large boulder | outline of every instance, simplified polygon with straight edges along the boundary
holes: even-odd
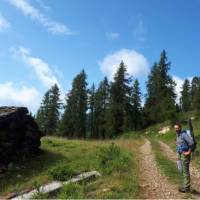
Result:
[[[0,107],[0,166],[7,166],[9,163],[28,155],[38,152],[40,145],[41,144],[40,139],[43,135],[34,119],[29,113],[27,108],[23,107]]]

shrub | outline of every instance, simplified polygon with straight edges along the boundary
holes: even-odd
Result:
[[[99,154],[98,152],[99,162],[99,166],[102,171],[106,174],[109,174],[113,172],[118,172],[127,171],[131,164],[131,157],[130,153],[129,153],[124,150],[123,150],[118,146],[113,143],[108,147],[101,148]]]
[[[60,164],[59,165],[55,167],[50,170],[49,171],[48,173],[50,176],[51,177],[55,180],[62,181],[64,181],[70,178],[74,175],[75,175],[75,174],[74,170],[70,167],[66,165]]]

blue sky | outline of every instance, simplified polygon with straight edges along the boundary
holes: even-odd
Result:
[[[200,0],[187,1],[179,0],[77,0],[0,0],[0,106],[5,105],[19,105],[28,106],[32,113],[36,111],[40,103],[44,92],[54,83],[58,83],[62,91],[63,96],[70,89],[72,80],[83,68],[87,72],[89,86],[94,82],[96,85],[106,74],[111,81],[119,61],[123,59],[128,68],[128,72],[134,77],[139,79],[143,93],[145,93],[145,82],[150,69],[153,63],[159,59],[160,52],[165,49],[172,64],[170,72],[177,84],[177,92],[180,92],[180,87],[184,79],[200,75],[200,63],[199,59],[200,45],[200,15],[199,11],[200,5]]]

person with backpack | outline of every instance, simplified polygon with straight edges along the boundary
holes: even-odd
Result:
[[[191,133],[190,130],[182,130],[182,127],[180,123],[176,123],[174,127],[176,132],[176,149],[178,156],[178,162],[181,163],[182,167],[183,181],[183,186],[179,187],[179,191],[185,193],[191,192],[190,191],[190,174],[189,165],[190,167],[191,154],[195,147],[194,147],[195,145],[194,138]]]

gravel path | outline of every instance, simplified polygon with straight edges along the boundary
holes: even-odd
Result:
[[[168,181],[168,180],[160,171],[156,164],[155,157],[152,151],[151,144],[149,140],[145,139],[145,143],[140,147],[139,152],[140,160],[139,158],[140,173],[139,177],[140,181],[140,185],[142,194],[142,198],[155,199],[182,199],[184,198],[184,194],[179,193],[177,190],[177,186]]]
[[[191,163],[190,167],[191,179],[191,183],[193,192],[192,193],[196,195],[199,199],[200,197],[200,171],[195,168],[192,162]],[[176,163],[177,158],[176,154],[167,144],[162,142],[163,141],[159,141],[159,145],[160,144],[162,148],[164,153],[165,153],[166,157],[175,163]]]

